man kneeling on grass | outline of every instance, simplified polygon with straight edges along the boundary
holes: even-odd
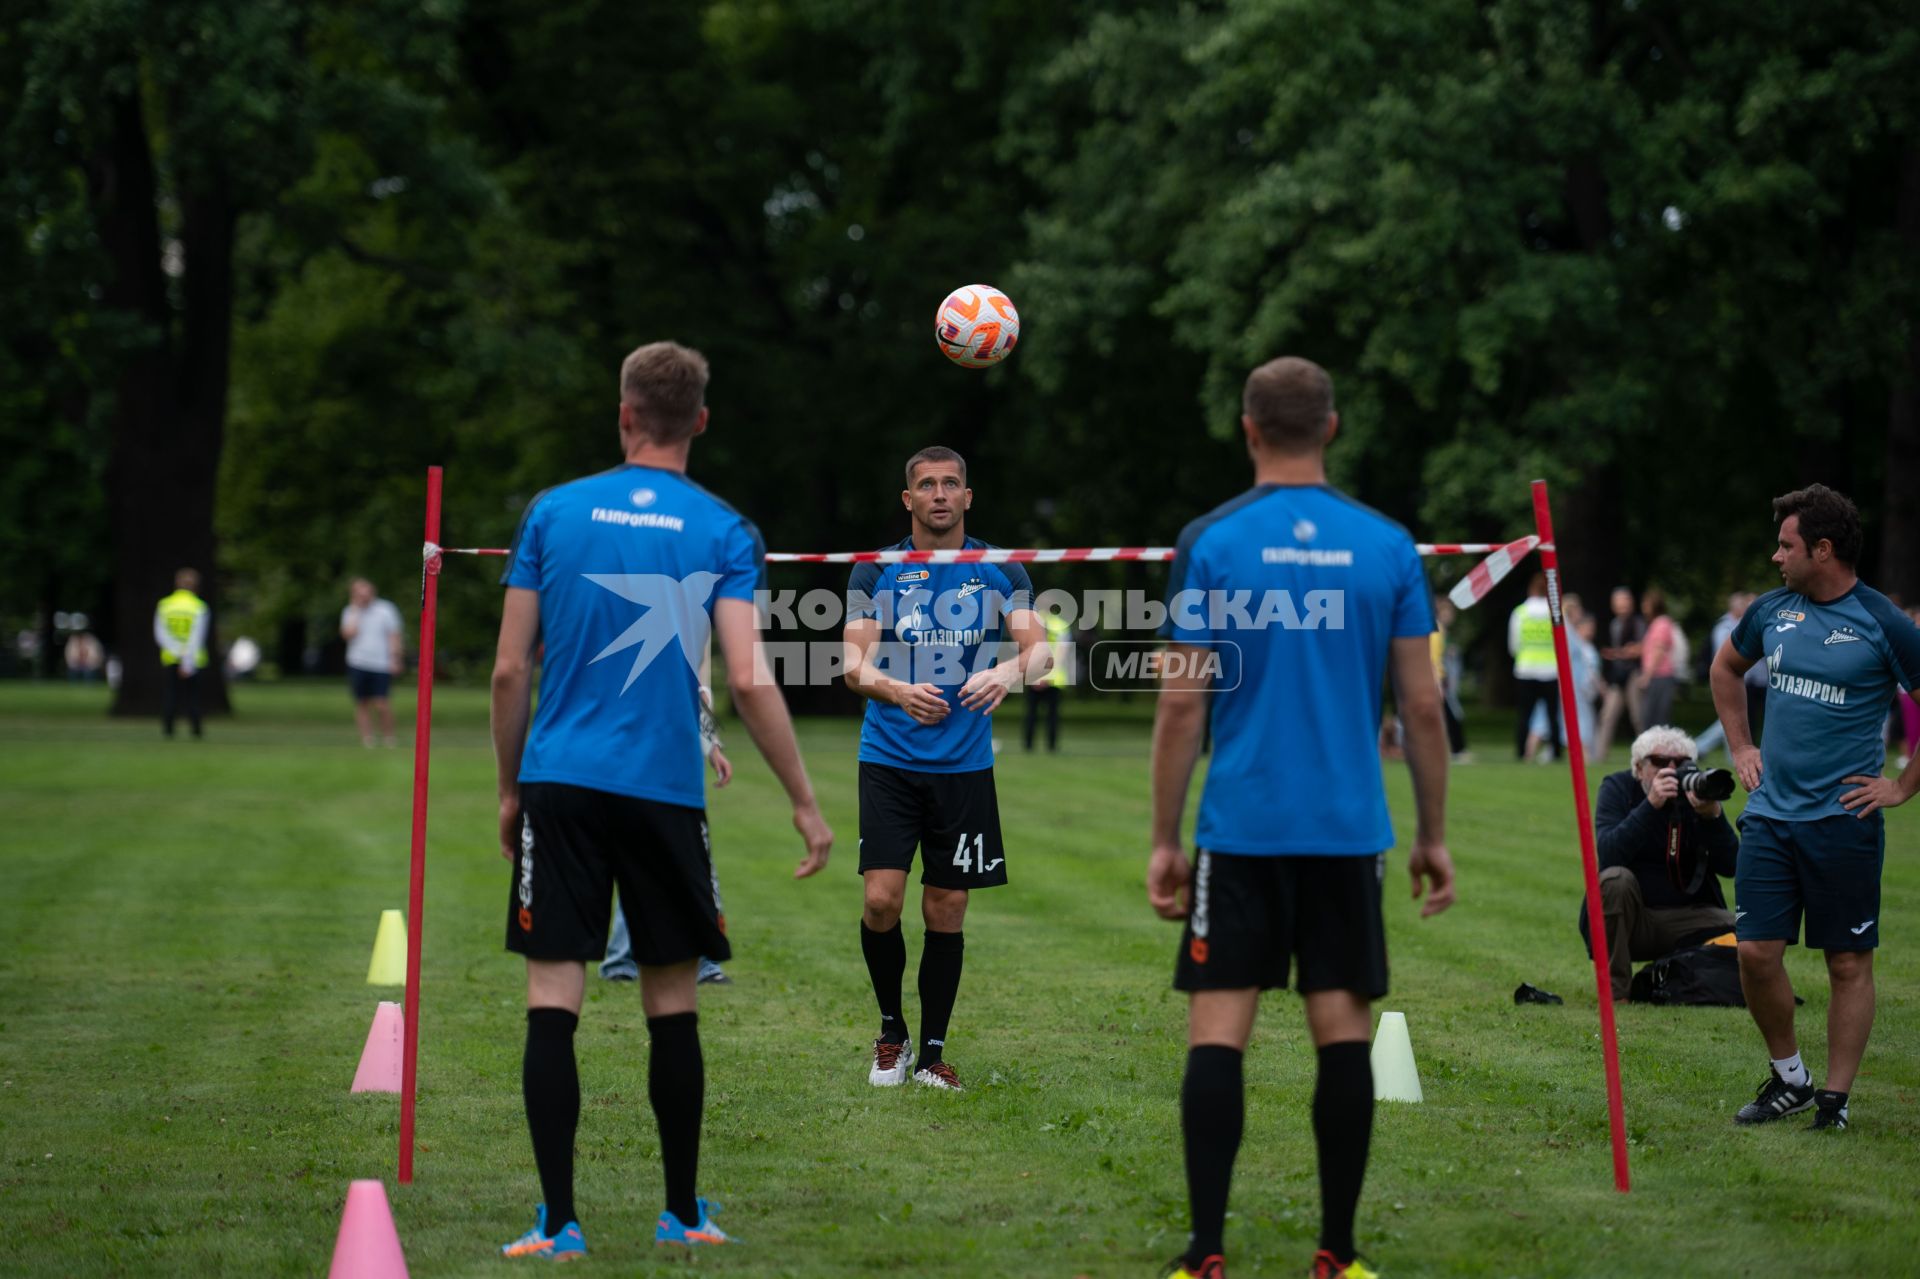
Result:
[[[1627,1000],[1633,963],[1658,959],[1681,948],[1734,930],[1734,915],[1727,907],[1719,878],[1734,876],[1739,842],[1718,800],[1705,798],[1697,784],[1690,789],[1683,782],[1708,775],[1697,770],[1695,741],[1675,726],[1648,727],[1631,745],[1630,768],[1607,776],[1600,789],[1595,820],[1603,913],[1607,932],[1612,998]],[[1592,951],[1584,899],[1578,928]]]

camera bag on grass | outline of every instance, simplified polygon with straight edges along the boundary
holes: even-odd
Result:
[[[1662,1005],[1745,1006],[1740,980],[1737,952],[1733,945],[1705,944],[1682,949],[1645,965],[1632,979],[1629,997],[1631,1001]]]

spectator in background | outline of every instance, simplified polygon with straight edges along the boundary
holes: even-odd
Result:
[[[1643,597],[1641,611],[1648,624],[1642,643],[1640,667],[1644,690],[1640,716],[1641,722],[1654,725],[1667,724],[1677,691],[1679,671],[1684,668],[1684,639],[1680,629],[1668,613],[1664,594],[1657,588],[1650,588]]]
[[[1442,706],[1452,758],[1456,764],[1472,763],[1472,753],[1468,750],[1464,727],[1464,717],[1458,690],[1461,663],[1458,651],[1450,646],[1448,639],[1450,629],[1457,617],[1457,609],[1447,596],[1436,593],[1433,600],[1436,622],[1436,627],[1430,638],[1430,653],[1435,673],[1442,695]]]
[[[104,648],[98,638],[88,631],[76,631],[69,635],[63,650],[63,661],[70,681],[91,682],[98,678],[104,666],[106,657]]]
[[[1558,684],[1551,611],[1547,597],[1545,575],[1537,572],[1530,581],[1528,597],[1509,615],[1508,646],[1514,659],[1513,670],[1516,693],[1515,755],[1522,760],[1534,757],[1541,745],[1539,737],[1530,732],[1533,707],[1544,702],[1548,719],[1546,739],[1553,759],[1560,759],[1559,707]]]
[[[183,699],[194,739],[202,738],[199,692],[200,674],[208,662],[206,643],[210,607],[196,594],[200,579],[196,569],[182,568],[175,574],[175,591],[158,602],[154,617],[154,634],[165,673],[163,681],[163,735],[171,740],[180,703]]]
[[[1602,757],[1608,752],[1623,712],[1636,733],[1642,723],[1639,706],[1639,665],[1646,624],[1637,609],[1633,592],[1622,585],[1611,593],[1607,643],[1599,652],[1603,660],[1602,675],[1605,684],[1595,756]]]
[[[1579,732],[1583,748],[1591,751],[1593,708],[1587,705],[1581,662],[1580,627],[1591,620],[1578,593],[1568,592],[1562,596],[1563,621],[1568,635],[1569,656],[1574,682],[1574,698],[1576,713],[1575,731]],[[1551,730],[1545,706],[1537,703],[1530,714],[1529,743],[1547,741]],[[1554,735],[1562,749],[1568,744],[1569,726],[1564,723],[1564,705],[1562,719]],[[1597,669],[1598,658],[1596,650],[1594,661]]]
[[[1638,735],[1630,750],[1630,769],[1606,776],[1599,791],[1595,819],[1603,915],[1609,944],[1610,986],[1615,1001],[1627,999],[1634,962],[1651,960],[1733,929],[1735,916],[1727,908],[1719,879],[1735,874],[1739,842],[1718,801],[1694,801],[1680,791],[1676,776],[1678,765],[1696,759],[1696,744],[1675,726],[1657,725]],[[1669,835],[1677,836],[1683,856],[1669,869]],[[1584,900],[1578,926],[1592,953]]]
[[[1024,750],[1029,753],[1034,749],[1037,724],[1043,712],[1046,720],[1046,749],[1051,753],[1057,750],[1061,704],[1069,679],[1065,664],[1071,645],[1071,625],[1057,614],[1049,612],[1042,615],[1048,642],[1053,649],[1054,665],[1043,681],[1025,688]]]
[[[1727,611],[1714,623],[1711,633],[1711,649],[1707,659],[1710,668],[1711,654],[1717,653],[1738,625],[1747,609],[1757,596],[1745,590],[1732,592],[1727,598]]]
[[[350,601],[341,614],[340,634],[347,642],[347,665],[356,725],[364,746],[374,747],[372,713],[377,713],[381,734],[387,747],[397,744],[389,695],[392,677],[400,672],[402,664],[403,624],[398,609],[390,602],[378,597],[374,585],[366,578],[356,578],[350,586]]]
[[[1746,609],[1756,597],[1752,592],[1736,591],[1728,596],[1726,613],[1714,623],[1711,633],[1711,646],[1706,655],[1706,667],[1710,669],[1713,654],[1718,652],[1740,621]],[[1724,727],[1717,720],[1698,740],[1698,753],[1702,758],[1725,745]]]
[[[1574,674],[1575,696],[1578,718],[1577,730],[1584,750],[1592,758],[1596,753],[1601,692],[1603,685],[1601,670],[1602,664],[1596,644],[1597,622],[1593,615],[1582,612],[1570,641],[1570,659]]]

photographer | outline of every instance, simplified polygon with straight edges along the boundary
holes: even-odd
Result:
[[[1631,768],[1606,777],[1599,792],[1596,821],[1602,904],[1609,946],[1611,987],[1615,1001],[1627,999],[1633,962],[1654,960],[1682,947],[1733,930],[1734,916],[1728,908],[1718,878],[1734,874],[1739,840],[1722,812],[1721,800],[1731,793],[1732,776],[1723,770],[1699,770],[1695,742],[1678,728],[1664,725],[1647,728],[1631,745]],[[1588,935],[1584,901],[1579,926],[1584,940]]]

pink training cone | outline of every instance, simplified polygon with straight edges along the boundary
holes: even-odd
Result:
[[[351,1087],[350,1092],[383,1092],[400,1093],[402,1086],[403,1044],[403,1016],[400,1004],[388,1001],[379,1001]]]
[[[408,1272],[382,1181],[370,1179],[351,1181],[329,1272],[329,1279],[407,1279]]]

